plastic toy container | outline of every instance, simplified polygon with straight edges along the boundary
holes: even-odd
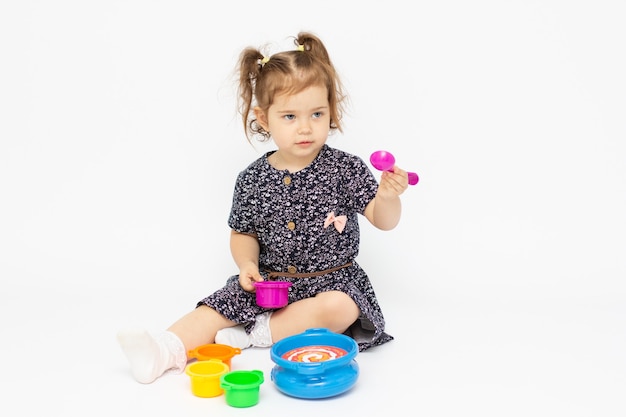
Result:
[[[230,370],[229,366],[217,359],[209,359],[211,360],[193,362],[187,365],[185,372],[191,378],[191,389],[193,394],[199,397],[215,397],[225,393],[220,384],[220,377]]]
[[[280,308],[286,306],[288,303],[288,291],[292,283],[285,281],[262,281],[253,283],[256,288],[256,303],[260,306],[266,308]]]
[[[188,356],[191,358],[195,358],[200,361],[203,361],[213,359],[219,359],[230,368],[231,366],[231,359],[236,355],[241,354],[241,349],[222,344],[205,344],[207,345],[202,345],[192,350],[188,351]]]
[[[300,334],[288,337],[274,344],[271,349],[270,353],[272,361],[276,364],[271,371],[271,379],[282,393],[294,397],[308,399],[315,399],[335,396],[343,393],[351,389],[358,379],[359,368],[355,358],[358,353],[358,345],[353,339],[345,335],[333,333],[327,329],[321,328],[312,328]]]
[[[260,386],[264,381],[263,371],[257,370],[253,370],[249,371],[243,370],[239,370],[229,372],[221,376],[220,385],[224,391],[227,404],[233,407],[237,407],[242,408],[256,405],[259,401],[259,396]]]

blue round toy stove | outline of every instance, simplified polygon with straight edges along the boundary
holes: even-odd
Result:
[[[324,328],[311,328],[300,334],[288,337],[274,344],[270,352],[272,361],[276,364],[271,371],[271,379],[280,391],[292,397],[311,399],[325,398],[335,396],[346,392],[355,384],[359,374],[359,368],[355,358],[358,352],[358,345],[353,339],[345,335],[334,333]]]

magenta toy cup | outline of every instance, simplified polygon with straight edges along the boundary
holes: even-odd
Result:
[[[393,155],[389,152],[383,150],[379,150],[372,153],[370,157],[370,163],[377,169],[381,171],[392,171],[395,164],[395,159]],[[418,183],[419,179],[418,175],[414,172],[408,172],[408,179],[409,185],[414,185]]]
[[[286,306],[288,303],[288,291],[292,283],[285,281],[262,281],[260,282],[255,282],[254,285],[256,288],[256,303],[260,306],[266,308],[280,308]]]

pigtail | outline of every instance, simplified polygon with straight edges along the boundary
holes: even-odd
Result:
[[[325,63],[332,66],[329,55],[326,48],[319,38],[312,34],[307,32],[300,32],[294,41],[296,48],[311,55]]]
[[[264,56],[259,50],[252,48],[247,48],[242,51],[239,60],[239,86],[238,91],[240,104],[239,109],[242,119],[244,130],[248,139],[250,132],[255,132],[252,125],[253,121],[250,116],[252,109],[256,83],[263,65]]]
[[[331,130],[337,130],[342,131],[341,119],[343,118],[344,104],[346,97],[343,86],[331,60],[327,50],[323,43],[318,37],[311,33],[307,32],[300,32],[297,36],[294,41],[296,48],[301,54],[296,53],[296,62],[300,59],[304,60],[310,57],[312,61],[320,62],[324,66],[324,70],[327,76],[328,84],[329,101],[331,109],[331,122],[330,126]]]

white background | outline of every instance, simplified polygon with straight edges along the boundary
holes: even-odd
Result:
[[[278,415],[351,412],[372,415],[400,405],[408,407],[407,415],[434,416],[624,416],[626,379],[626,90],[625,13],[622,1],[423,1],[299,2],[277,1],[35,1],[3,2],[0,6],[0,314],[3,398],[10,415],[31,415],[34,408],[54,414],[109,415],[113,413],[203,415],[218,413]],[[400,225],[391,232],[377,231],[363,221],[360,263],[370,274],[395,341],[359,355],[362,376],[350,394],[326,401],[296,401],[277,392],[269,379],[271,364],[267,350],[244,350],[237,366],[266,370],[260,405],[246,411],[228,408],[222,399],[199,399],[191,396],[186,375],[168,376],[146,387],[132,381],[114,335],[118,328],[137,323],[152,329],[165,328],[236,271],[229,252],[227,220],[236,173],[272,146],[247,143],[236,111],[234,73],[238,54],[244,47],[268,45],[270,53],[294,47],[289,38],[301,30],[311,30],[323,39],[351,97],[343,135],[332,136],[328,143],[367,159],[376,148],[391,151],[403,168],[417,172],[422,180],[403,195],[404,213]]]

